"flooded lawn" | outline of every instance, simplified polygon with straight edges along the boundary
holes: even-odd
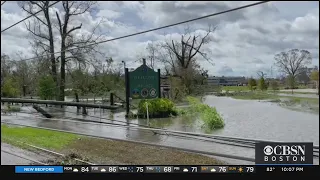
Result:
[[[315,145],[319,145],[319,114],[294,111],[280,106],[276,103],[266,102],[261,102],[254,100],[237,100],[230,97],[205,96],[204,102],[208,105],[216,107],[217,111],[222,114],[225,121],[225,127],[220,129],[209,132],[210,134],[239,137],[280,141],[313,142]],[[101,136],[150,142],[154,143],[200,150],[211,152],[217,152],[245,157],[254,157],[254,149],[219,144],[192,139],[163,135],[156,135],[149,131],[143,130],[135,130],[124,127],[116,127],[109,124],[91,125],[93,124],[85,124],[81,122],[68,122],[44,120],[29,120],[36,115],[24,114],[25,117],[13,118],[4,118],[11,122],[28,124],[34,126],[47,127],[92,134]],[[125,112],[112,113],[106,110],[100,112],[100,109],[88,109],[88,116],[84,116],[80,114],[76,115],[76,107],[54,108],[48,107],[46,109],[57,117],[72,118],[83,118],[88,120],[101,121],[108,123],[134,125],[132,124],[147,125],[147,119],[141,119],[125,120]],[[149,124],[153,127],[158,127],[181,131],[199,132],[203,133],[208,132],[201,127],[202,124],[200,120],[188,118],[182,116],[177,118],[151,119]],[[230,161],[230,163],[248,164],[240,161]],[[23,110],[32,109],[23,106]]]

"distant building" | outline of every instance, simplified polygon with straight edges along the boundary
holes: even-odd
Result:
[[[209,77],[207,80],[208,85],[212,85],[229,86],[240,86],[247,85],[247,81],[245,77],[223,77],[225,76],[220,77],[212,76],[213,77]]]

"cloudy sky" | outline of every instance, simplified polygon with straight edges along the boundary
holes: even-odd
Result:
[[[203,34],[209,24],[217,28],[211,35],[212,41],[203,47],[203,51],[207,52],[214,65],[199,58],[203,67],[209,70],[210,75],[241,76],[248,76],[255,75],[258,70],[262,70],[270,74],[276,74],[276,70],[272,67],[275,53],[295,48],[307,50],[312,53],[312,65],[319,65],[319,2],[302,2],[272,2],[225,14],[165,29],[106,43],[100,45],[99,49],[119,63],[126,60],[128,67],[137,67],[136,58],[146,55],[146,45],[152,41],[157,42],[179,38],[187,27],[195,33]],[[163,2],[159,1],[147,2],[140,1],[114,2],[98,2],[92,12],[72,17],[73,25],[83,24],[82,29],[76,33],[88,33],[99,22],[103,20],[99,27],[99,34],[103,34],[103,39],[113,38],[197,17],[226,10],[254,2],[206,1],[190,1],[186,2],[180,1],[173,1]],[[1,34],[1,54],[5,53],[13,57],[19,51],[23,52],[26,58],[33,57],[29,43],[30,37],[23,22]],[[1,30],[27,16],[19,7],[16,1],[11,1],[1,6]],[[61,3],[57,3],[50,14],[55,15],[55,11],[61,10]],[[161,63],[156,65],[161,68]],[[60,50],[58,45],[56,51]]]

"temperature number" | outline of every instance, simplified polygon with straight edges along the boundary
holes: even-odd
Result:
[[[172,171],[171,167],[164,167],[164,172],[171,172]]]
[[[226,172],[227,171],[226,167],[219,167],[219,172]]]
[[[117,171],[117,167],[109,167],[109,172],[116,172]]]
[[[135,167],[137,168],[137,172],[141,172],[142,174],[143,170],[143,167]]]
[[[89,172],[89,167],[81,167],[81,172]]]
[[[251,173],[254,172],[254,167],[246,167],[247,171],[247,172]]]
[[[190,167],[192,168],[192,172],[197,172],[197,167]]]

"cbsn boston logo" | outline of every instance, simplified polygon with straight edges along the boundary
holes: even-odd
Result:
[[[313,143],[284,143],[264,142],[258,142],[260,143],[256,143],[255,150],[255,160],[256,164],[283,164],[281,165],[290,164],[313,164]]]

